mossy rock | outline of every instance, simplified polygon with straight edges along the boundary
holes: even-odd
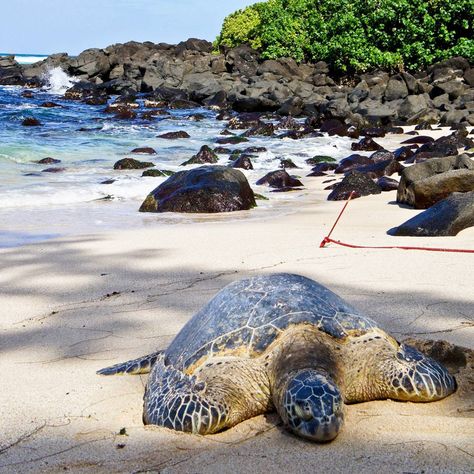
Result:
[[[169,170],[149,169],[150,170],[146,170],[142,173],[142,177],[168,177],[175,173],[174,172]]]
[[[329,156],[321,155],[317,155],[313,157],[306,160],[304,161],[309,165],[313,166],[320,163],[325,163],[334,162],[338,161],[336,159]]]

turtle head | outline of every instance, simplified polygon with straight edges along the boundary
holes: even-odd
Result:
[[[439,400],[453,393],[456,389],[456,381],[442,365],[433,359],[423,354],[413,347],[404,344],[400,344],[396,353],[396,357],[392,359],[392,365],[386,373],[388,376],[388,384],[395,395],[390,394],[390,398],[409,401],[422,402]]]
[[[291,431],[297,435],[315,442],[325,442],[333,440],[338,434],[344,419],[342,398],[338,388],[330,379],[317,370],[305,369],[290,374],[280,386],[280,395],[275,401],[276,407],[284,423]]]

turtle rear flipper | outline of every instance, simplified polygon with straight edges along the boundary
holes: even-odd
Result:
[[[128,374],[132,375],[145,374],[150,372],[151,368],[156,362],[157,358],[164,352],[162,351],[158,351],[153,353],[134,359],[124,362],[107,367],[99,370],[96,373],[100,375],[119,375]]]

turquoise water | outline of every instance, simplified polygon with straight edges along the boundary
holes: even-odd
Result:
[[[13,55],[14,56],[16,61],[21,64],[31,64],[36,62],[41,61],[47,58],[47,55],[24,54],[22,54],[10,53],[0,53],[0,57],[5,56],[9,56]]]
[[[105,106],[91,106],[76,102],[64,100],[62,94],[71,81],[60,71],[52,71],[49,89],[33,92],[33,98],[24,98],[20,87],[0,87],[0,247],[13,246],[62,235],[89,233],[116,228],[126,228],[167,223],[183,216],[144,214],[136,212],[147,194],[166,178],[141,177],[142,170],[114,171],[113,164],[118,160],[130,155],[131,149],[143,146],[151,147],[158,151],[156,155],[136,155],[135,158],[155,163],[156,167],[176,171],[184,169],[180,164],[190,158],[204,143],[212,147],[226,123],[215,119],[215,113],[206,109],[180,110],[169,110],[170,116],[160,116],[152,122],[143,120],[119,120],[103,112]],[[316,154],[328,154],[339,159],[350,154],[350,139],[330,137],[295,140],[255,137],[235,149],[250,146],[265,146],[269,150],[253,160],[255,170],[244,172],[255,191],[270,196],[270,201],[261,202],[257,214],[283,201],[297,198],[297,193],[269,193],[267,188],[255,186],[255,181],[267,172],[279,168],[280,158],[289,158],[304,169],[294,172],[303,177],[309,169],[304,160]],[[157,134],[184,129],[192,136],[188,139],[168,140],[157,138]],[[21,122],[28,117],[38,118],[42,125],[38,127],[24,127]],[[41,165],[34,162],[46,157],[62,160],[58,165]],[[62,107],[46,108],[39,106],[46,101],[54,101]],[[48,168],[65,168],[59,173],[43,172]],[[200,122],[191,119],[197,112],[205,117]],[[228,155],[220,155],[220,164],[228,164]],[[107,180],[112,180],[113,184],[101,184]]]

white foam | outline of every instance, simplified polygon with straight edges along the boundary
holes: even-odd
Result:
[[[56,67],[48,70],[43,76],[46,85],[44,89],[53,94],[62,94],[68,89],[72,87],[78,80],[74,78],[69,76],[61,67]]]

